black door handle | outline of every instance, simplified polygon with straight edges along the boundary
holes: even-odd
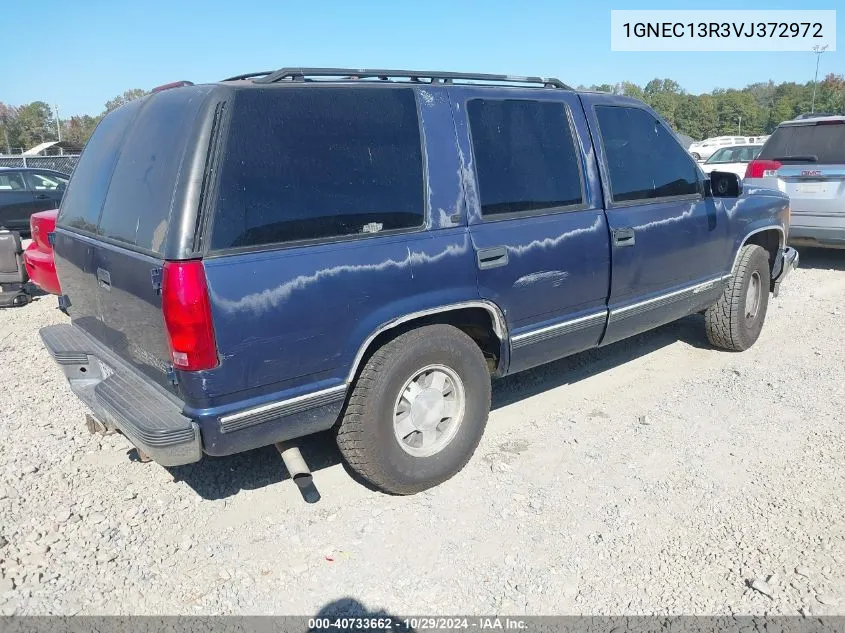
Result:
[[[111,284],[110,275],[109,271],[105,270],[101,268],[97,268],[97,275],[98,285],[102,288],[106,290],[111,290]]]
[[[51,197],[45,194],[39,194],[35,196],[36,199],[41,200],[45,200],[50,198]]]
[[[483,270],[507,265],[508,261],[508,251],[506,247],[502,246],[477,250],[477,255],[478,267]]]
[[[613,232],[613,242],[615,246],[623,247],[628,246],[635,246],[635,232],[633,228],[627,227],[626,228],[614,229]]]

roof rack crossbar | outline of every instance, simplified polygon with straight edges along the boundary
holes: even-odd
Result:
[[[256,72],[245,73],[238,75],[221,80],[222,81],[234,81],[248,79],[269,75],[276,71],[260,71]]]
[[[371,79],[388,80],[392,78],[408,79],[415,84],[427,80],[431,83],[453,83],[457,80],[497,83],[539,84],[544,87],[571,90],[572,88],[558,79],[551,77],[545,78],[539,77],[433,71],[418,71],[375,69],[327,68],[283,68],[270,73],[257,73],[253,76],[264,75],[255,83],[275,83],[283,80],[304,81],[311,77],[335,77],[349,79]]]

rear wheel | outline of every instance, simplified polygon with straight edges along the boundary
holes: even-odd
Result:
[[[745,245],[740,252],[735,270],[729,283],[719,300],[704,313],[708,339],[714,346],[733,351],[743,351],[751,347],[760,335],[765,320],[769,296],[770,276],[768,252],[759,245]]]
[[[697,161],[699,161],[701,158],[700,154],[696,153],[698,152],[694,152],[690,155]]]
[[[337,433],[337,442],[346,462],[361,476],[382,490],[396,494],[412,494],[441,483],[460,471],[470,459],[482,436],[490,408],[490,378],[485,359],[478,345],[461,330],[447,325],[430,325],[408,332],[379,348],[367,362],[355,384]]]

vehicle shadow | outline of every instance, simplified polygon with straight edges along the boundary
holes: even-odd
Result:
[[[605,347],[588,351],[493,382],[492,409],[497,409],[566,384],[572,384],[607,371],[679,341],[695,347],[709,348],[705,333],[703,316],[697,314]],[[197,463],[168,469],[176,480],[184,482],[205,499],[214,500],[231,497],[243,490],[259,489],[290,478],[275,447],[270,446],[240,454],[224,457],[206,457]],[[355,481],[372,489],[370,485],[350,469],[343,461],[336,445],[332,430],[299,439],[296,443],[309,467],[314,473],[340,463]],[[319,490],[319,477],[314,482]]]
[[[401,627],[403,631],[415,631],[410,625],[406,628],[399,617],[382,610],[375,611],[367,609],[363,603],[351,597],[345,597],[327,603],[311,618],[316,621],[329,619],[330,624],[315,622],[315,627],[306,629],[310,631],[324,630],[328,628],[341,631],[350,631],[363,629],[388,629]],[[348,622],[343,622],[344,617],[353,620]],[[336,618],[341,618],[341,622],[334,622]],[[360,618],[369,622],[357,622]],[[378,622],[380,620],[389,622]]]
[[[799,268],[845,271],[845,249],[828,249],[809,247],[798,247],[800,257]]]
[[[710,349],[706,336],[703,314],[695,314],[661,327],[607,346],[590,350],[495,381],[492,398],[492,410],[500,408],[566,384],[573,384],[617,367],[679,341],[697,348]]]

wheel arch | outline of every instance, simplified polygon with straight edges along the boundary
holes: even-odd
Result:
[[[770,224],[758,227],[747,233],[736,249],[735,255],[731,269],[731,273],[735,272],[743,246],[752,244],[758,245],[765,249],[769,256],[769,263],[770,273],[774,273],[776,263],[779,252],[785,247],[785,238],[786,234],[783,226]]]
[[[390,340],[409,330],[425,325],[438,323],[452,325],[465,332],[478,344],[488,361],[492,376],[503,376],[509,363],[510,347],[507,325],[502,310],[493,302],[485,300],[474,300],[434,307],[406,314],[384,323],[369,334],[360,346],[355,356],[346,380],[347,385],[352,384],[366,361],[373,352]]]

